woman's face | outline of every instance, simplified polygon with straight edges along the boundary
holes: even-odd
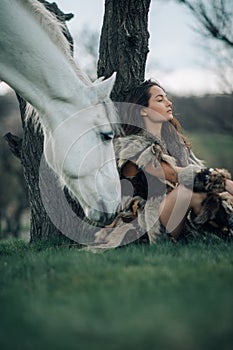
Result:
[[[146,115],[150,120],[152,122],[159,122],[168,121],[172,119],[173,119],[172,106],[172,102],[168,99],[166,94],[163,89],[157,86],[152,86],[149,90],[150,96],[148,106],[148,108],[146,108]]]

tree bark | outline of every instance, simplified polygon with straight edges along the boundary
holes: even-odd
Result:
[[[40,196],[39,179],[39,170],[41,157],[43,153],[43,134],[40,128],[35,128],[32,120],[33,115],[26,124],[25,121],[25,109],[26,103],[19,95],[18,97],[23,127],[23,136],[21,148],[21,154],[20,156],[22,164],[24,168],[24,173],[28,189],[31,213],[30,218],[30,237],[31,243],[42,238],[47,240],[50,236],[59,234],[58,230],[54,226],[51,222],[45,210]]]
[[[122,102],[132,86],[139,84],[144,80],[147,55],[149,51],[148,46],[149,35],[148,30],[148,14],[151,0],[105,0],[105,11],[103,25],[101,35],[99,53],[98,69],[97,73],[98,77],[102,76],[109,77],[115,70],[117,73],[117,79],[111,96],[114,101]]]

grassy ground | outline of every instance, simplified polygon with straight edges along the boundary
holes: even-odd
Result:
[[[216,241],[197,242],[184,245],[180,244],[164,243],[153,247],[145,246],[132,246],[106,252],[102,254],[95,254],[68,247],[54,248],[36,246],[31,248],[24,241],[6,241],[0,243],[0,346],[1,350],[12,349],[32,350],[37,349],[92,349],[96,350],[129,349],[164,349],[185,350],[214,349],[229,350],[233,348],[233,244]]]

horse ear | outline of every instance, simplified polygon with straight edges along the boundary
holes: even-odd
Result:
[[[116,78],[116,72],[114,72],[111,77],[103,81],[96,85],[97,93],[100,102],[101,101],[102,101],[109,97],[114,85]]]
[[[93,83],[95,86],[102,82],[105,78],[104,76],[97,78]]]

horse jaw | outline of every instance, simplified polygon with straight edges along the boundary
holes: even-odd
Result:
[[[74,199],[78,200],[85,214],[88,219],[103,226],[112,222],[113,219],[118,211],[120,203],[120,196],[118,199],[118,195],[120,190],[120,185],[118,182],[114,183],[111,182],[111,186],[108,185],[109,179],[101,174],[102,178],[100,183],[96,182],[97,191],[93,194],[93,183],[96,179],[92,176],[79,179],[66,179],[66,183],[68,183],[70,193]],[[100,192],[103,195],[99,195]]]
[[[105,146],[101,144],[98,148],[94,147],[94,152],[87,152],[86,155],[82,161],[80,167],[72,170],[74,163],[73,159],[70,157],[70,164],[64,161],[64,165],[68,171],[72,171],[74,176],[66,172],[67,175],[65,180],[72,193],[78,198],[85,213],[88,218],[93,221],[103,225],[110,223],[118,211],[121,200],[121,187],[114,156],[111,151],[110,145]],[[101,154],[105,153],[105,160]],[[77,148],[82,148],[80,144]]]

